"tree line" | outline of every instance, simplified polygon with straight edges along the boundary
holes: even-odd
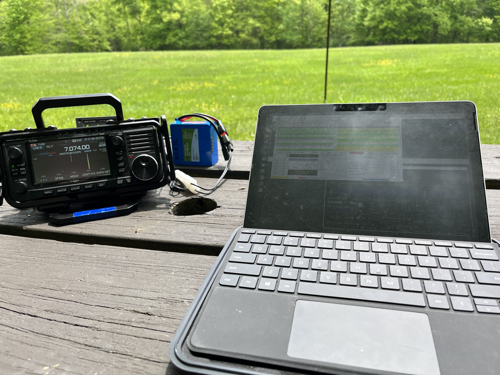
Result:
[[[328,0],[0,0],[0,55],[85,52],[212,49],[277,49],[325,47],[328,15]],[[331,0],[330,46],[337,46],[391,44],[493,42],[500,42],[500,0]]]

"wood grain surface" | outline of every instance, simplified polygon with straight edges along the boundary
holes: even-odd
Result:
[[[176,330],[215,259],[211,256],[197,255],[98,245],[89,245],[0,235],[0,374],[172,374],[176,373],[169,364],[168,346]]]
[[[137,210],[130,215],[64,226],[56,226],[49,223],[47,215],[31,208],[20,210],[5,204],[0,209],[0,233],[28,237],[52,239],[90,244],[100,244],[160,250],[167,249],[187,253],[199,253],[217,255],[235,228],[243,224],[248,182],[244,180],[227,180],[217,191],[208,197],[216,201],[218,206],[215,210],[201,215],[183,216],[175,216],[170,212],[172,204],[191,199],[193,195],[173,195],[168,187],[148,192],[142,199]],[[198,183],[202,186],[210,187],[214,185],[215,179],[198,178]]]

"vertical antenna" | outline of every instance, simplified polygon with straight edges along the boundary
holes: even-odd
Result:
[[[329,0],[328,13],[327,37],[326,54],[325,78],[324,95],[324,103],[326,103],[327,97],[327,87],[328,69],[329,51],[329,47],[330,27],[331,5],[331,0]]]

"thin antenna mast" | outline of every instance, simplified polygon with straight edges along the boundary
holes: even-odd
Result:
[[[324,103],[326,103],[327,97],[327,88],[328,70],[329,50],[330,27],[331,6],[331,0],[329,0],[328,13],[327,37],[326,54],[325,78],[324,95]]]

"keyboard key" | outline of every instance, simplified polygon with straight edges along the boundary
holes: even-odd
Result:
[[[460,259],[459,262],[463,270],[474,271],[480,271],[481,269],[478,261],[476,260],[464,259]]]
[[[372,250],[373,252],[382,253],[387,253],[389,250],[387,244],[383,243],[373,243],[372,246]]]
[[[355,262],[357,259],[357,252],[351,251],[340,251],[340,260],[345,261]]]
[[[474,301],[476,305],[493,306],[498,306],[498,304],[496,300],[489,299],[475,298],[474,297]]]
[[[248,263],[253,264],[255,261],[256,256],[255,254],[237,253],[233,253],[230,258],[229,261],[233,262],[242,263]]]
[[[252,248],[252,253],[261,254],[266,254],[268,249],[268,246],[266,245],[254,245]]]
[[[453,280],[451,274],[452,273],[448,270],[436,269],[431,269],[432,276],[434,280],[445,281],[451,281]]]
[[[339,284],[343,285],[356,286],[357,286],[357,277],[356,275],[346,274],[340,274],[340,277]]]
[[[450,297],[454,311],[462,311],[473,312],[474,310],[471,302],[469,298],[460,297],[456,297],[452,296],[453,297]]]
[[[298,247],[297,248],[293,248],[287,247],[286,251],[286,255],[290,257],[301,257],[302,253],[302,248]]]
[[[324,271],[328,270],[328,263],[330,263],[326,260],[318,259],[314,259],[312,260],[311,269],[316,270],[324,270]]]
[[[351,250],[351,246],[352,242],[348,241],[346,241],[338,240],[340,241],[336,241],[335,246],[336,249],[341,250]]]
[[[416,266],[417,265],[415,256],[409,255],[398,255],[398,261],[400,265],[412,266]]]
[[[389,266],[390,270],[390,275],[394,277],[408,277],[408,274],[407,267],[401,266]]]
[[[476,276],[479,283],[483,284],[487,284],[500,285],[500,273],[493,273],[479,272],[475,272]]]
[[[304,248],[304,254],[303,256],[307,258],[319,258],[319,256],[320,250],[316,248],[314,249],[310,249],[306,248],[305,250]]]
[[[300,281],[312,282],[316,282],[318,273],[317,271],[311,271],[307,270],[307,271],[302,270],[300,273]]]
[[[341,237],[343,239],[341,240],[352,241],[356,241],[357,237],[356,239],[356,236],[351,236],[345,235]]]
[[[269,247],[269,254],[274,255],[283,255],[285,250],[284,246],[279,246],[273,245]]]
[[[322,238],[322,235],[317,233],[310,233],[306,234],[306,237],[311,238],[319,239]]]
[[[487,313],[500,314],[500,309],[499,307],[491,306],[486,306],[478,305],[480,306],[476,306],[477,311],[481,313]]]
[[[338,258],[338,250],[323,250],[322,254],[322,258],[328,260],[337,260]]]
[[[326,234],[324,234],[323,237],[325,239],[329,239],[336,240],[340,237],[338,235]]]
[[[257,284],[258,278],[256,277],[244,276],[243,278],[242,276],[239,286],[240,288],[255,289]]]
[[[293,267],[295,268],[308,269],[309,267],[309,259],[295,258],[293,260]]]
[[[296,269],[284,269],[282,270],[281,279],[283,279],[296,280],[298,277],[298,270]]]
[[[437,257],[448,257],[448,254],[446,248],[441,247],[431,246],[429,249],[431,255]]]
[[[456,259],[448,258],[438,258],[439,264],[441,268],[448,269],[459,269],[459,267],[458,263]]]
[[[456,282],[474,283],[475,281],[472,272],[468,271],[460,271],[454,270],[453,273]]]
[[[300,242],[300,246],[303,247],[313,248],[316,247],[316,239],[312,238],[302,238]]]
[[[370,237],[362,236],[364,237],[359,237],[359,241],[370,242],[375,242],[375,238],[374,237]]]
[[[500,286],[483,285],[477,284],[473,284],[469,285],[470,290],[473,297],[478,297],[493,298],[500,299]]]
[[[452,283],[446,283],[446,287],[450,295],[465,296],[469,296],[466,285],[462,284]]]
[[[220,285],[229,286],[233,286],[233,287],[237,285],[239,278],[239,276],[235,275],[227,275],[223,274],[220,280]]]
[[[227,273],[244,275],[255,276],[259,276],[262,268],[261,266],[245,264],[233,263],[227,263],[224,272]]]
[[[298,246],[299,241],[298,238],[290,237],[286,237],[283,242],[283,245],[288,246]]]
[[[241,252],[246,253],[250,252],[251,246],[250,244],[242,243],[237,243],[233,251],[236,252]]]
[[[402,282],[403,290],[407,291],[416,292],[422,292],[422,288],[421,283],[419,280],[406,279],[402,279]]]
[[[400,279],[388,277],[381,277],[381,287],[384,289],[398,290],[400,289],[399,280]]]
[[[271,231],[267,230],[259,230],[258,229],[257,234],[264,235],[271,235],[272,233]]]
[[[321,272],[320,275],[320,283],[322,283],[335,284],[337,281],[337,276],[338,274],[334,272]]]
[[[408,254],[408,250],[406,245],[398,244],[392,244],[391,243],[390,248],[391,253],[398,254]]]
[[[265,266],[267,267],[264,267],[262,275],[264,277],[274,278],[278,278],[280,269],[281,268],[275,267]]]
[[[455,247],[460,248],[473,248],[473,245],[469,243],[455,243]]]
[[[483,260],[490,260],[497,261],[499,260],[497,255],[495,251],[493,250],[472,249],[469,249],[472,258],[474,259]]]
[[[429,305],[429,307],[439,309],[444,309],[448,310],[450,307],[447,299],[446,296],[428,294],[427,297]]]
[[[427,246],[431,246],[432,244],[432,242],[431,241],[423,240],[415,240],[415,244],[418,245]]]
[[[272,233],[276,236],[280,236],[285,237],[288,235],[288,232],[280,231],[275,231]]]
[[[364,275],[360,276],[360,286],[363,287],[378,288],[378,278],[375,276],[367,276]]]
[[[387,266],[383,265],[374,264],[370,264],[370,274],[373,275],[387,276]]]
[[[350,263],[350,271],[351,273],[360,274],[366,274],[367,272],[367,265],[364,263]]]
[[[275,290],[277,280],[275,279],[262,278],[259,283],[258,289],[260,290],[273,291]]]
[[[450,242],[439,241],[435,241],[435,245],[437,246],[446,247],[451,247],[454,245]]]
[[[274,260],[274,256],[264,255],[259,255],[259,256],[256,263],[260,265],[272,265]]]
[[[379,238],[376,240],[380,243],[393,243],[393,239],[387,238]]]
[[[296,281],[280,280],[278,287],[278,292],[290,293],[294,293],[295,291],[296,285]]]
[[[427,267],[436,268],[437,266],[436,258],[428,256],[419,256],[417,257],[419,266],[423,267]]]
[[[330,270],[336,272],[347,272],[347,262],[337,261],[331,261],[330,264]]]
[[[388,254],[382,253],[381,252],[378,256],[379,263],[384,264],[391,264],[395,265],[396,263],[396,258],[394,254],[386,253]],[[372,255],[375,256],[375,254]]]
[[[256,244],[264,244],[266,240],[266,236],[264,235],[255,234],[251,236],[250,242]]]
[[[428,293],[441,294],[445,294],[444,284],[442,282],[430,281],[426,281],[428,280],[424,281],[424,288],[427,294]]]
[[[413,241],[408,239],[396,239],[396,241],[394,241],[398,244],[402,244],[411,245],[413,244]]]
[[[327,249],[333,249],[333,240],[324,239],[320,239],[319,241],[318,239],[318,248]]]
[[[243,229],[242,228],[241,233],[251,234],[255,234],[256,232],[255,230],[249,229]]]
[[[451,257],[458,258],[463,258],[465,259],[469,258],[469,255],[467,250],[463,248],[451,248],[449,249]]]
[[[372,253],[360,253],[359,256],[360,262],[371,263],[376,263],[376,254]]]
[[[490,244],[475,244],[475,247],[479,249],[494,249],[494,247]]]
[[[250,238],[250,234],[240,234],[239,239],[238,237],[238,242],[246,243],[249,242]]]
[[[356,251],[363,251],[368,252],[370,249],[369,243],[365,242],[355,242],[353,245],[353,249]]]
[[[292,258],[281,256],[277,256],[275,262],[275,266],[282,267],[290,267]]]
[[[354,288],[347,286],[312,283],[299,283],[298,294],[319,296],[341,298],[377,302],[391,303],[405,305],[424,307],[426,306],[424,298],[422,294],[412,293],[407,293],[399,291],[365,288]]]
[[[424,246],[411,245],[409,246],[410,252],[410,254],[415,255],[428,255],[428,253],[426,247]]]
[[[500,272],[500,262],[496,261],[487,261],[483,260],[482,259],[481,264],[483,267],[484,271],[489,272]]]
[[[430,279],[429,271],[427,268],[415,267],[410,267],[409,270],[410,268],[411,277],[415,279]]]
[[[297,232],[293,232],[289,234],[291,235],[289,236],[294,237],[304,237],[304,233]]]

